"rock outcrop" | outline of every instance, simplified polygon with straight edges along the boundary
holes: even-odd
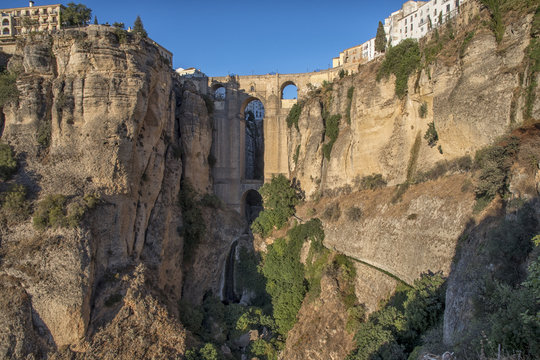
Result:
[[[150,40],[103,26],[91,26],[85,29],[67,30],[54,35],[36,35],[23,39],[8,66],[18,73],[19,102],[4,106],[5,126],[1,139],[12,147],[19,163],[18,172],[11,181],[25,185],[35,205],[52,193],[66,196],[67,213],[87,195],[97,200],[97,208],[86,212],[81,223],[71,228],[36,230],[29,217],[0,231],[2,261],[0,275],[11,280],[5,283],[1,298],[3,302],[19,301],[22,310],[2,314],[2,329],[13,329],[13,335],[6,338],[1,351],[15,358],[68,347],[75,351],[110,358],[112,353],[125,358],[138,357],[148,351],[165,357],[181,355],[185,351],[183,329],[174,317],[177,312],[177,300],[182,296],[184,275],[182,225],[182,213],[177,201],[183,177],[203,195],[211,189],[210,167],[207,160],[212,141],[212,127],[204,100],[192,85],[177,82],[170,67]],[[121,340],[125,345],[112,352],[101,347],[100,342],[126,335],[126,327],[139,326],[143,329],[155,321],[168,324],[154,331],[156,343],[140,352],[131,346],[135,338]],[[118,277],[146,278],[145,296],[135,295],[144,284],[139,279],[139,290],[128,290]],[[220,227],[228,226],[231,215],[221,216]],[[226,235],[215,233],[214,239],[230,242]],[[243,231],[243,227],[233,221],[232,226]],[[137,267],[139,276],[131,275]]]

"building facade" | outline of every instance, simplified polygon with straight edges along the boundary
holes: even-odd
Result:
[[[61,29],[60,17],[61,9],[61,4],[35,6],[34,1],[30,1],[28,7],[11,8],[5,9],[0,9],[0,51],[12,54],[15,50],[15,38],[28,33],[37,32],[43,32],[47,31],[51,32]]]
[[[404,3],[401,9],[392,13],[384,22],[384,27],[388,45],[394,46],[406,39],[420,39],[433,29],[438,27],[457,15],[460,6],[468,0],[441,0],[419,1],[410,0]],[[333,67],[343,66],[344,64],[368,62],[381,55],[375,49],[374,45],[375,37],[364,43],[347,49],[340,53],[339,57],[333,58]]]
[[[61,4],[49,5],[35,6],[33,1],[30,1],[28,7],[4,9],[0,9],[1,32],[0,37],[14,37],[18,35],[22,35],[27,33],[41,31],[54,31],[61,28],[60,18]]]

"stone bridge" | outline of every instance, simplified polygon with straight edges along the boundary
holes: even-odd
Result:
[[[286,119],[291,107],[296,103],[298,99],[283,99],[283,91],[286,86],[293,85],[297,87],[297,98],[301,100],[315,87],[320,87],[324,81],[331,82],[338,76],[340,68],[308,73],[255,75],[247,76],[230,75],[225,77],[192,78],[201,92],[210,95],[214,100],[214,128],[212,153],[216,160],[213,170],[214,186],[215,193],[227,204],[244,214],[245,197],[249,190],[256,190],[274,175],[280,174],[289,175],[288,158],[287,129]],[[264,147],[264,177],[255,180],[246,178],[246,129],[245,110],[247,105],[254,100],[260,100],[264,107],[263,131]],[[223,97],[213,95],[221,88],[225,89],[220,91]]]

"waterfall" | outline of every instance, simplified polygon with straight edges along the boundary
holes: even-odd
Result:
[[[235,269],[236,251],[238,243],[238,240],[235,240],[231,245],[230,251],[225,264],[225,268],[223,273],[222,288],[221,300],[225,303],[238,303],[239,301],[238,297],[235,292]]]

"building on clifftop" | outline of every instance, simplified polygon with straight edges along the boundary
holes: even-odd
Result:
[[[0,50],[9,53],[13,53],[15,49],[15,37],[33,32],[53,32],[61,28],[60,18],[61,8],[61,4],[35,6],[34,1],[30,1],[28,7],[11,8],[5,9],[0,9]]]
[[[459,12],[460,5],[468,0],[441,0],[419,1],[409,0],[402,5],[402,8],[394,12],[384,20],[384,28],[386,35],[388,45],[394,46],[406,39],[420,39],[426,35],[431,30],[440,26],[450,19],[456,16]],[[375,51],[374,43],[375,37],[363,43],[340,52],[338,57],[333,58],[333,68],[350,64],[368,62],[383,54]]]

